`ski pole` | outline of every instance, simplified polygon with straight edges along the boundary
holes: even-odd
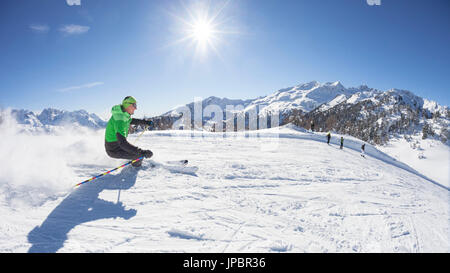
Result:
[[[83,184],[87,183],[100,177],[110,173],[114,171],[124,167],[128,165],[143,159],[145,157],[140,157],[136,159],[128,162],[118,167],[108,171],[104,173],[91,178],[79,183],[74,186],[77,187]]]
[[[140,133],[134,142],[135,145],[141,136],[142,136],[145,131],[147,131],[147,128],[150,126],[146,125],[145,126],[144,130]]]

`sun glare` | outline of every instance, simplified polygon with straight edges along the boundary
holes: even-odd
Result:
[[[209,1],[208,0],[195,2],[191,5],[183,5],[184,9],[178,12],[170,13],[175,20],[176,27],[174,28],[177,33],[177,39],[170,43],[169,46],[176,45],[183,45],[187,53],[193,52],[196,58],[204,59],[209,56],[211,52],[215,53],[218,57],[222,59],[219,49],[225,45],[226,40],[224,36],[237,33],[232,31],[228,21],[230,17],[225,14],[225,9],[231,0],[215,1]]]
[[[199,21],[194,24],[193,23],[192,31],[192,35],[195,40],[200,43],[205,43],[210,41],[213,37],[214,29],[212,25],[209,22],[205,21]]]

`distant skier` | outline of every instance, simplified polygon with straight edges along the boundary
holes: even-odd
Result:
[[[341,136],[340,149],[343,149],[344,138]]]
[[[329,131],[327,134],[327,143],[329,146],[330,143],[331,135]]]
[[[144,120],[131,118],[137,108],[136,99],[130,96],[126,96],[122,102],[122,104],[113,106],[111,112],[112,116],[108,122],[105,133],[105,146],[106,152],[110,157],[115,158],[134,160],[140,157],[150,158],[154,154],[149,150],[144,150],[134,146],[129,143],[126,138],[127,138],[130,124],[152,126],[152,122]],[[133,167],[140,167],[142,163],[142,160],[132,163]]]
[[[314,132],[314,122],[315,121],[311,120],[311,131]]]
[[[365,157],[365,142],[361,147],[361,156],[364,157]]]

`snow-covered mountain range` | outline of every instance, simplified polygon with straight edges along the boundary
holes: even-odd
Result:
[[[31,111],[22,109],[18,110],[13,108],[10,112],[11,116],[15,119],[18,124],[25,125],[26,127],[47,129],[47,130],[53,126],[64,126],[68,125],[73,126],[73,125],[91,128],[92,129],[98,129],[106,127],[106,122],[94,113],[89,113],[84,110],[72,111],[60,110],[51,108],[47,108],[42,111],[38,113]]]
[[[323,83],[314,81],[287,88],[281,89],[269,95],[247,100],[222,98],[212,96],[200,101],[186,104],[183,109],[188,109],[191,115],[190,122],[195,129],[211,131],[216,131],[216,125],[222,121],[218,130],[237,131],[247,129],[273,128],[270,119],[279,119],[276,125],[283,125],[291,123],[309,130],[314,123],[314,130],[321,132],[330,131],[343,134],[348,134],[373,144],[386,144],[394,137],[403,137],[407,139],[415,135],[420,135],[423,139],[432,138],[439,140],[448,145],[450,139],[448,129],[450,122],[450,112],[448,106],[443,106],[434,101],[419,97],[409,91],[397,89],[382,91],[363,85],[356,87],[345,88],[339,81]],[[97,129],[105,127],[107,122],[95,114],[91,114],[83,110],[71,112],[49,108],[38,114],[27,110],[12,110],[11,113],[19,123],[29,127],[49,129],[53,126],[76,125]],[[156,128],[161,130],[174,129],[175,122],[179,121],[183,115],[179,107],[175,109],[153,118]],[[254,113],[258,118],[253,127],[249,125],[254,121],[249,113]],[[264,116],[268,122],[266,127],[259,119]],[[238,127],[238,121],[244,121],[244,126]]]
[[[213,114],[205,114],[205,109],[214,108],[223,111],[223,128],[229,128],[230,122],[233,130],[238,130],[236,123],[239,118],[245,119],[245,128],[248,129],[249,118],[247,113],[256,112],[259,117],[277,115],[280,125],[292,123],[310,130],[312,122],[316,131],[332,131],[351,135],[375,144],[383,144],[388,142],[393,136],[422,134],[423,138],[432,137],[447,143],[449,138],[448,127],[450,123],[450,112],[448,107],[440,105],[436,102],[420,97],[407,90],[393,89],[382,91],[363,85],[356,87],[345,88],[339,81],[323,83],[314,81],[279,90],[272,94],[254,99],[244,100],[233,100],[225,98],[209,97],[199,102],[192,102],[185,106],[190,110],[192,123],[194,127],[194,114],[200,103],[203,110],[202,123],[202,128],[208,130],[214,129],[218,118]],[[153,118],[159,129],[169,129],[181,116],[179,107],[162,115],[163,116]],[[271,127],[269,122],[267,127]]]
[[[308,113],[296,110],[290,114],[285,123],[292,123],[309,129],[313,123],[317,131],[332,131],[351,135],[365,141],[375,144],[385,144],[394,137],[403,137],[408,138],[414,135],[421,135],[423,139],[430,137],[448,144],[449,136],[448,127],[450,123],[450,112],[448,107],[439,105],[435,102],[417,96],[408,90],[391,89],[387,91],[381,91],[374,89],[370,89],[366,86],[361,86],[351,91],[357,91],[350,95],[340,94],[330,101],[321,105]]]
[[[277,111],[281,113],[286,113],[294,109],[299,109],[306,112],[313,110],[322,104],[331,101],[340,95],[349,96],[357,92],[357,89],[347,89],[339,82],[330,82],[322,84],[316,81],[311,82],[279,90],[274,93],[269,95],[247,100],[220,98],[213,96],[207,98],[202,101],[202,105],[203,109],[210,105],[219,105],[224,112],[226,110],[226,106],[242,106],[245,108],[241,111],[248,112],[253,109],[257,109],[258,113],[267,113]],[[162,116],[172,115],[177,116],[177,109],[175,109],[164,114]],[[194,111],[194,102],[185,105]]]

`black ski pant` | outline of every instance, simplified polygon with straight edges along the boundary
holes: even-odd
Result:
[[[120,159],[124,159],[133,160],[138,158],[141,156],[137,153],[133,153],[126,151],[120,147],[119,143],[118,141],[112,142],[106,142],[105,140],[105,148],[106,152],[110,157]],[[131,165],[135,166],[139,166],[142,164],[142,160],[135,162]]]

